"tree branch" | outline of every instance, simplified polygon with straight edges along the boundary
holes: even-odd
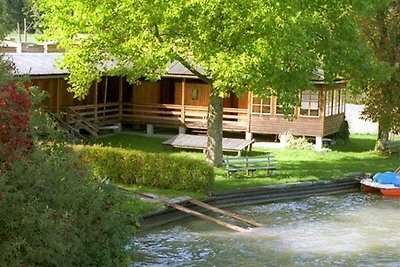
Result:
[[[181,63],[184,66],[189,70],[201,80],[205,82],[206,83],[211,85],[213,83],[213,79],[212,79],[201,73],[196,69],[196,66],[195,66],[187,60],[182,57],[183,56],[178,55],[178,59]]]

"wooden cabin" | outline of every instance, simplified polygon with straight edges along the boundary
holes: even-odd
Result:
[[[210,86],[201,81],[181,64],[177,62],[172,63],[167,74],[158,82],[143,81],[138,85],[130,85],[124,77],[103,77],[101,81],[92,85],[89,95],[83,100],[77,100],[67,90],[68,86],[67,82],[68,72],[54,68],[54,61],[62,55],[55,53],[9,53],[4,56],[14,62],[19,74],[29,74],[33,83],[49,93],[50,97],[44,103],[50,111],[65,114],[65,121],[71,125],[83,120],[90,124],[94,132],[100,127],[106,127],[119,124],[147,125],[147,130],[150,134],[157,126],[179,128],[180,134],[188,129],[195,130],[205,130]],[[251,138],[252,134],[267,134],[280,135],[290,131],[294,135],[316,137],[318,147],[322,145],[322,137],[337,133],[344,119],[346,82],[338,81],[333,85],[329,85],[319,80],[313,81],[316,91],[304,91],[298,94],[301,105],[293,110],[296,119],[289,121],[284,117],[278,97],[273,96],[261,99],[251,93],[238,97],[232,94],[224,100],[223,128],[224,132],[237,132],[246,133],[246,138]]]

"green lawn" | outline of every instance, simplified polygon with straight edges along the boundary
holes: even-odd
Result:
[[[260,155],[269,153],[276,156],[277,164],[281,168],[274,176],[268,176],[263,172],[258,172],[252,177],[246,177],[244,173],[233,178],[226,177],[225,171],[224,167],[215,168],[216,176],[214,191],[218,191],[273,184],[282,183],[289,183],[305,181],[315,181],[323,179],[329,179],[346,177],[350,173],[357,172],[376,173],[374,172],[393,170],[400,165],[400,160],[396,158],[389,158],[379,153],[373,151],[375,140],[375,136],[369,135],[352,135],[349,144],[334,147],[332,151],[326,152],[318,152],[305,150],[283,149],[267,149],[255,148],[250,155]],[[113,146],[139,150],[154,153],[165,153],[192,157],[194,158],[205,159],[204,154],[198,151],[186,151],[162,146],[164,139],[158,138],[153,138],[140,135],[130,134],[123,133],[99,138],[98,142],[108,146]],[[159,192],[159,189],[133,187],[134,190]],[[165,194],[173,196],[179,195],[179,192],[168,190],[161,190]],[[191,192],[184,192],[187,194]]]
[[[41,36],[41,34],[27,34],[27,42],[31,42],[36,43],[38,42]],[[20,36],[16,33],[18,32],[13,32],[9,34],[5,37],[13,39],[17,42],[19,42]],[[25,38],[23,33],[21,33],[21,41],[23,42],[25,41],[24,37]]]

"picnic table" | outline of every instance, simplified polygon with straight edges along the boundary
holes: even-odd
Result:
[[[189,149],[199,149],[205,151],[207,147],[207,136],[203,135],[179,134],[163,142],[163,145],[167,145],[178,148]],[[237,152],[239,157],[244,149],[247,153],[247,151],[251,151],[255,139],[249,140],[234,138],[223,138],[222,143],[222,150],[229,152]]]

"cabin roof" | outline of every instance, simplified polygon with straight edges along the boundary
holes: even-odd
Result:
[[[9,61],[13,62],[15,68],[16,74],[23,75],[30,75],[34,76],[47,75],[68,75],[68,70],[64,69],[59,69],[54,66],[57,59],[63,55],[60,53],[7,53],[3,55],[3,58]]]
[[[69,73],[67,69],[62,69],[55,67],[55,62],[62,57],[62,53],[5,53],[2,57],[14,63],[16,74],[22,75],[39,76],[67,76]],[[171,63],[170,62],[168,70],[164,77],[177,77],[198,79],[199,78],[188,69],[179,61],[175,61]],[[322,70],[317,70],[311,79],[314,84],[320,83],[324,83],[324,74]],[[203,75],[206,73],[202,67],[196,65],[196,70]],[[336,82],[344,81],[342,79],[338,79]]]
[[[188,69],[180,62],[179,61],[175,61],[169,64],[169,68],[167,74],[164,76],[183,76],[196,78],[198,77],[194,74]],[[198,66],[196,66],[196,70],[203,75],[206,75],[204,70],[202,67]]]
[[[69,73],[67,69],[60,69],[55,66],[56,60],[62,57],[62,53],[6,53],[2,56],[7,60],[13,62],[16,69],[16,73],[20,75],[42,76],[43,75],[68,75]],[[173,61],[175,62],[170,63],[168,71],[165,76],[174,77],[183,77],[198,78],[190,71],[181,63],[177,61]],[[203,74],[205,73],[203,69],[197,66],[197,71]]]

